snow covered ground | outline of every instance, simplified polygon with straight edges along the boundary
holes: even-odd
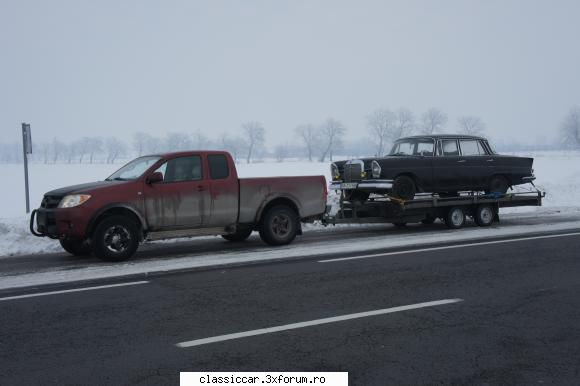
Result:
[[[22,165],[0,165],[0,174],[4,181],[13,181],[0,191],[0,201],[4,204],[0,214],[0,256],[4,256],[61,251],[59,244],[53,240],[37,238],[28,233],[28,218],[25,214],[25,210]],[[580,152],[550,152],[520,153],[516,154],[535,157],[534,167],[537,179],[537,186],[546,191],[547,195],[543,205],[549,209],[557,209],[563,213],[570,211],[577,212],[580,207]],[[94,164],[90,165],[66,164],[49,165],[39,164],[30,164],[31,208],[38,207],[45,192],[58,187],[104,179],[122,165]],[[325,175],[329,180],[329,163],[301,162],[268,162],[238,165],[238,171],[241,177],[305,175]],[[537,212],[539,216],[546,210],[542,208],[517,208],[508,212]],[[309,227],[306,231],[314,231],[317,227]]]

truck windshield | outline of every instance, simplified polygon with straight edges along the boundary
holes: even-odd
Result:
[[[125,165],[110,176],[105,181],[118,180],[134,180],[138,178],[162,157],[156,156],[144,156],[146,157],[141,157],[134,160]]]
[[[432,156],[434,151],[434,141],[431,139],[406,139],[395,142],[391,151],[388,155],[425,155]]]

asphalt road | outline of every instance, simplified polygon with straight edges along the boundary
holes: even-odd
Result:
[[[130,261],[136,263],[183,257],[191,257],[209,255],[213,253],[228,253],[245,252],[253,250],[259,252],[268,247],[262,242],[255,231],[253,236],[244,243],[231,243],[224,240],[220,237],[210,237],[186,239],[175,242],[166,242],[146,243],[141,245],[136,255]],[[387,238],[410,237],[416,236],[420,237],[450,231],[442,222],[438,221],[434,224],[427,226],[420,224],[412,224],[403,229],[397,228],[390,224],[340,227],[331,227],[320,229],[310,228],[295,240],[296,245],[305,246],[350,239],[364,246],[366,241],[378,236]],[[62,253],[52,253],[6,257],[0,258],[0,276],[8,274],[12,275],[43,271],[77,269],[94,267],[104,264],[101,260],[92,256],[74,257],[63,251]],[[538,226],[546,223],[555,224],[580,221],[580,213],[570,213],[563,215],[557,210],[551,212],[547,209],[545,213],[523,213],[502,215],[500,224],[494,224],[491,228],[502,227],[508,229],[512,226]],[[464,229],[478,229],[473,221],[469,221]],[[59,244],[55,239],[54,243]]]
[[[580,236],[563,236],[501,243],[398,253],[353,260],[321,262],[317,260],[283,262],[222,270],[169,274],[149,279],[147,283],[33,297],[0,300],[0,383],[8,385],[95,384],[176,385],[180,371],[349,371],[350,385],[420,385],[424,384],[489,385],[577,385],[580,381]],[[182,348],[179,343],[265,328],[447,299],[462,301],[305,327]]]

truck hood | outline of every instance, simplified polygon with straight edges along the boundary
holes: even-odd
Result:
[[[61,188],[50,191],[44,195],[62,197],[66,195],[78,193],[90,193],[100,189],[106,188],[118,185],[125,184],[133,181],[96,181],[96,182],[74,185]]]

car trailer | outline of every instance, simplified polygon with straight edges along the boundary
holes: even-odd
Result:
[[[541,206],[546,193],[536,189],[535,191],[518,192],[502,194],[498,193],[485,194],[481,192],[461,192],[456,195],[448,197],[435,194],[417,194],[414,199],[406,201],[394,197],[386,196],[371,197],[364,202],[354,200],[350,201],[345,198],[345,191],[341,190],[340,205],[337,214],[331,215],[328,209],[323,219],[323,224],[346,224],[391,223],[397,226],[404,226],[408,223],[415,223],[432,224],[437,218],[442,219],[449,228],[455,229],[460,228],[465,224],[467,215],[473,218],[478,226],[490,226],[494,221],[499,222],[499,209],[508,207]]]

